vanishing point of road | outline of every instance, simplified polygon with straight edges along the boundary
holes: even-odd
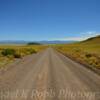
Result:
[[[0,70],[0,100],[100,100],[100,76],[88,69],[82,65],[77,63],[66,57],[52,48],[49,48],[45,50],[40,52],[35,55],[31,55],[26,57],[21,60],[19,60],[10,65],[6,68],[2,70]]]

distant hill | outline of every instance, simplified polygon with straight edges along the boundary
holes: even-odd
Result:
[[[22,41],[24,40],[20,41],[16,41],[6,40],[4,41],[0,41],[0,44],[4,45],[9,44],[7,45],[14,44],[19,44],[17,45],[24,44],[33,45],[38,44],[36,45],[43,44],[60,44],[73,43],[77,41],[62,41],[58,40],[50,41]]]
[[[82,43],[89,44],[93,44],[91,43],[96,44],[100,44],[100,35],[97,35],[99,36],[88,38],[87,40],[80,42]]]
[[[0,44],[4,45],[9,44],[7,45],[13,44],[11,45],[15,44],[20,45],[21,44],[34,45],[47,44],[65,44],[77,42],[78,41],[72,41],[74,40],[70,41],[66,41],[68,40],[64,41],[60,40],[62,41],[58,40],[50,41],[23,41],[25,40],[20,41],[16,40],[17,41],[9,40],[3,40],[5,41],[0,41]],[[84,41],[83,41],[79,43],[86,44],[92,44],[90,43],[96,44],[100,44],[100,35],[99,35],[95,37],[92,37]]]
[[[55,40],[53,41],[41,41],[38,43],[47,44],[62,44],[73,43],[77,41],[65,41]]]
[[[0,41],[0,44],[6,44],[4,45],[9,44],[27,44],[29,42],[27,41],[20,41],[14,40],[16,41],[12,40],[2,40],[4,41]]]
[[[39,45],[41,43],[29,41],[16,41],[6,40],[4,41],[0,41],[0,44],[3,45],[14,45],[12,44],[17,45],[22,45],[20,44],[24,45],[26,44],[27,45]]]

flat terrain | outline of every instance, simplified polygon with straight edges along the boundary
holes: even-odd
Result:
[[[49,48],[44,51],[37,53],[39,54],[29,56],[21,60],[14,63],[6,69],[0,71],[0,100],[100,100],[100,78],[97,74],[93,72],[81,65],[75,62],[64,56],[58,52],[52,49],[53,48]]]

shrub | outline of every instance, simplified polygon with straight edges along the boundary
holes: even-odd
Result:
[[[17,53],[15,53],[14,56],[14,58],[21,58],[23,56],[21,54]]]
[[[81,50],[77,48],[77,50],[75,47],[74,51],[77,52],[81,52]]]
[[[85,56],[88,58],[92,57],[92,54],[86,54]]]
[[[26,52],[29,52],[29,54],[32,54],[37,52],[33,49],[31,48],[26,50],[28,51]]]
[[[13,49],[3,49],[1,53],[3,56],[13,55],[17,52]]]

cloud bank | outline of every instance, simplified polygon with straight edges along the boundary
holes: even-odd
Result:
[[[64,38],[56,39],[57,40],[70,41],[80,41],[88,39],[88,38],[100,35],[100,33],[94,32],[88,31],[90,32],[80,33],[78,34],[81,36],[73,37],[68,37]]]

